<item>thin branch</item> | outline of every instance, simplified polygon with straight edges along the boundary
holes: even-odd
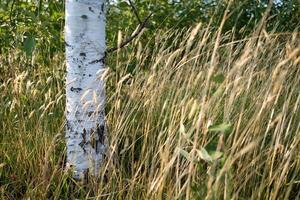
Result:
[[[146,26],[149,19],[152,15],[152,13],[146,17],[144,21],[140,24],[139,25],[136,31],[128,38],[124,41],[118,46],[107,50],[106,53],[110,53],[122,48],[128,44],[139,35]]]
[[[10,20],[11,25],[12,23],[12,16],[14,7],[16,0],[13,0],[10,10],[9,18]]]
[[[128,0],[131,7],[140,25],[141,23],[142,25],[142,22],[140,18],[136,7],[132,1],[130,0]]]

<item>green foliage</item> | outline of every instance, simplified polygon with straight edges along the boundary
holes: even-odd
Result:
[[[211,26],[218,27],[228,4],[228,1],[208,0],[168,0],[135,0],[135,4],[141,17],[146,17],[149,13],[153,13],[150,24],[147,26],[151,34],[155,33],[157,30],[174,28],[175,29],[180,29],[184,27],[188,27],[196,23],[201,22],[205,24],[211,23]],[[243,34],[250,33],[264,14],[268,4],[268,0],[246,0],[244,1],[234,0],[228,10],[230,14],[224,26],[224,33],[234,28],[238,37],[242,37],[240,30],[243,29]],[[268,20],[267,26],[269,30],[275,29],[279,31],[292,31],[299,25],[300,11],[300,3],[296,0],[285,0],[273,4]],[[138,22],[129,5],[129,4],[122,0],[118,0],[111,3],[108,17],[110,21],[109,30],[128,30],[133,31]],[[109,32],[110,40],[114,40],[117,34],[111,35]]]
[[[230,132],[232,128],[232,125],[228,123],[221,123],[223,124],[213,125],[208,128],[208,131],[215,132]]]
[[[64,1],[58,0],[37,0],[33,1],[21,0],[0,0],[0,19],[1,23],[0,30],[0,52],[6,52],[12,49],[24,49],[26,54],[30,56],[34,48],[29,46],[34,46],[35,55],[45,58],[53,55],[64,50],[63,36],[64,20]],[[137,0],[133,1],[142,20],[151,13],[153,14],[149,22],[146,26],[148,30],[143,36],[141,40],[144,45],[160,30],[179,29],[201,22],[205,24],[211,23],[212,27],[218,27],[222,18],[227,5],[227,1],[207,0]],[[241,30],[243,34],[249,34],[256,24],[261,18],[266,9],[267,1],[250,0],[240,1],[234,0],[232,4],[229,8],[230,16],[226,21],[224,28],[224,32],[231,30],[234,26],[237,37],[242,37]],[[112,1],[108,1],[107,28],[107,39],[108,47],[115,47],[119,30],[123,32],[125,37],[130,35],[135,29],[139,23],[128,2],[123,0],[116,0]],[[281,1],[273,5],[267,26],[269,30],[275,28],[279,31],[292,31],[299,25],[300,11],[299,1],[295,0]],[[35,46],[27,42],[33,43],[32,38],[35,38]]]
[[[31,56],[35,46],[35,37],[33,36],[29,36],[25,39],[23,49],[26,53],[27,56]]]
[[[213,81],[218,84],[221,84],[225,79],[224,75],[220,73],[220,74],[215,75],[212,77],[212,81]]]
[[[192,29],[176,32],[171,29],[158,35],[156,44],[135,47],[135,45],[108,56],[106,64],[113,67],[109,68],[105,76],[107,101],[106,116],[109,133],[109,153],[97,180],[90,176],[85,186],[73,181],[70,172],[64,168],[65,152],[64,124],[65,92],[65,73],[64,54],[59,52],[47,63],[43,60],[39,59],[29,63],[23,49],[34,54],[38,49],[38,39],[36,35],[26,34],[20,48],[13,52],[4,53],[0,55],[0,154],[0,198],[5,199],[138,199],[268,199],[295,199],[299,194],[300,164],[299,160],[300,140],[299,123],[300,119],[299,92],[300,77],[299,62],[299,34],[261,33],[258,43],[256,36],[228,42],[228,38],[234,38],[233,33],[221,34],[220,39],[212,27],[204,27],[196,32]],[[212,49],[218,39],[221,41],[214,56]],[[217,65],[211,65],[213,56]],[[191,42],[190,38],[193,34],[197,34]],[[186,51],[192,42],[194,47]],[[133,44],[143,43],[137,39]],[[213,88],[218,90],[211,95]]]
[[[187,198],[204,199],[294,199],[299,196],[300,165],[298,153],[300,149],[299,123],[300,119],[299,94],[299,33],[272,33],[267,30],[286,31],[296,31],[299,23],[299,3],[295,0],[289,0],[274,4],[265,27],[266,32],[258,38],[250,37],[266,9],[266,1],[251,0],[239,1],[235,0],[229,9],[231,13],[225,24],[215,56],[216,66],[212,65],[212,49],[217,43],[217,30],[227,5],[225,1],[159,0],[135,0],[141,18],[153,13],[144,35],[119,52],[108,55],[106,64],[109,68],[106,79],[107,104],[106,109],[111,151],[101,172],[100,181],[91,178],[86,186],[73,182],[69,172],[64,170],[65,149],[64,138],[65,76],[63,32],[64,14],[64,2],[59,0],[0,0],[0,91],[0,199],[82,199],[86,198],[125,199],[183,199]],[[121,1],[111,1],[107,19],[108,47],[115,46],[119,29],[123,32],[123,37],[131,33],[138,23],[128,3]],[[193,23],[203,22],[186,52]]]
[[[1,52],[5,52],[11,49],[24,49],[27,55],[31,55],[34,47],[37,55],[44,56],[44,57],[51,56],[64,49],[62,33],[64,18],[64,1],[56,0],[47,1],[43,0],[35,1],[13,0],[0,0],[0,20],[2,23],[0,33]]]

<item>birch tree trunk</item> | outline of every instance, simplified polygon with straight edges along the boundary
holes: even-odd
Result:
[[[66,128],[67,158],[67,166],[72,167],[74,174],[74,178],[79,179],[83,179],[87,173],[96,176],[103,161],[104,155],[106,148],[106,135],[104,105],[105,101],[104,82],[100,77],[103,73],[105,52],[105,25],[106,21],[105,16],[105,0],[66,0],[66,7],[65,38],[67,71],[66,82],[66,117],[67,121]]]

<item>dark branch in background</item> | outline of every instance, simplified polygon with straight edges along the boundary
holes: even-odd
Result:
[[[9,17],[10,21],[11,26],[13,24],[12,17],[14,7],[16,0],[13,0],[10,10],[10,11]]]
[[[128,0],[131,7],[140,25],[141,23],[142,25],[142,22],[137,11],[137,9],[133,2],[130,0]]]
[[[106,55],[115,51],[122,48],[128,44],[140,34],[147,25],[148,23],[148,21],[152,15],[152,13],[147,16],[144,20],[145,21],[141,21],[141,20],[137,11],[136,7],[131,0],[129,0],[129,3],[136,17],[139,22],[139,24],[137,28],[135,29],[136,31],[132,33],[132,35],[121,43],[121,44],[116,47],[111,48],[106,50]]]
[[[140,34],[145,27],[149,19],[152,15],[152,12],[151,14],[147,16],[143,22],[139,25],[137,30],[128,38],[124,41],[118,46],[107,50],[106,53],[110,53],[122,48],[128,44],[135,38]]]

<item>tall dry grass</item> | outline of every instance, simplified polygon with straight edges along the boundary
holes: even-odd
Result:
[[[263,30],[259,33],[237,41],[232,33],[222,33],[200,25],[190,29],[169,33],[159,33],[154,37],[155,45],[142,45],[137,38],[133,50],[122,49],[108,59],[106,75],[107,105],[107,122],[109,133],[110,148],[102,171],[97,180],[91,177],[85,185],[73,181],[70,174],[63,169],[65,153],[64,138],[64,72],[65,68],[62,55],[52,58],[50,65],[44,65],[36,59],[25,65],[25,59],[16,52],[1,56],[0,67],[0,107],[1,132],[0,149],[0,189],[1,199],[182,199],[300,199],[300,107],[300,42],[298,33],[268,33]]]

